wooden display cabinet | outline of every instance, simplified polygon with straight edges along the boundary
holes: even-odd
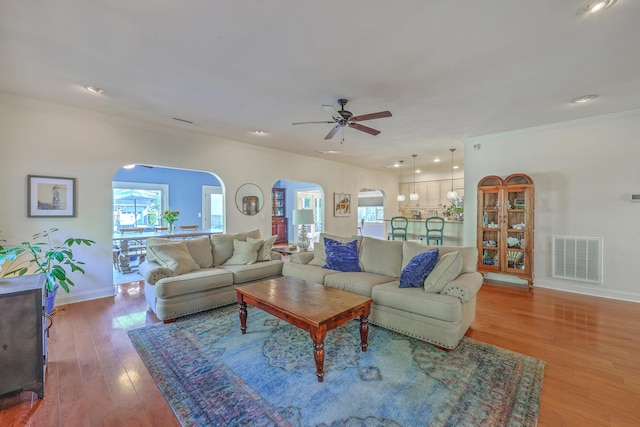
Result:
[[[288,220],[286,217],[286,189],[274,187],[272,190],[272,235],[276,235],[278,236],[274,244],[288,244]]]
[[[534,184],[530,177],[524,174],[513,174],[504,179],[497,176],[488,176],[480,180],[478,187],[478,224],[477,229],[478,265],[478,271],[484,274],[489,273],[498,273],[512,275],[527,281],[529,287],[533,286],[533,253],[534,225]]]

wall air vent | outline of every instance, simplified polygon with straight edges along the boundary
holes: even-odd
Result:
[[[603,263],[603,239],[595,237],[585,237],[563,236],[554,235],[552,238],[552,277],[556,278],[602,284],[603,278],[602,271]]]

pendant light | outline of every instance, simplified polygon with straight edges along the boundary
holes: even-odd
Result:
[[[454,151],[457,149],[453,148],[450,148],[451,154],[451,190],[447,193],[447,197],[449,200],[453,200],[458,198],[458,193],[454,190],[453,175],[454,168],[453,167],[453,157]]]
[[[397,201],[401,202],[405,201],[405,197],[403,193],[402,195],[402,172],[403,160],[399,160],[400,167],[401,171],[401,175],[400,188],[401,190],[397,196]]]
[[[413,178],[414,190],[410,195],[410,200],[415,201],[419,200],[419,196],[416,191],[416,169],[415,165],[417,154],[412,154],[413,160]]]

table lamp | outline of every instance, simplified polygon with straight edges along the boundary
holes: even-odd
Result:
[[[299,232],[297,238],[297,245],[300,251],[305,251],[309,248],[310,242],[307,233],[306,225],[314,223],[313,210],[311,209],[299,209],[293,210],[292,223],[296,226],[300,225]]]

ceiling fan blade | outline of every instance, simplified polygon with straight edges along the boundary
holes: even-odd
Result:
[[[326,135],[324,139],[327,140],[333,138],[333,136],[337,133],[341,126],[339,125],[334,126],[331,131]]]
[[[387,111],[380,111],[382,112],[372,113],[353,117],[349,120],[354,121],[362,121],[375,119],[382,118],[390,117],[392,116],[391,112]]]
[[[366,126],[361,125],[357,123],[351,123],[350,122],[349,127],[368,133],[372,135],[377,135],[381,132],[377,130]]]
[[[331,123],[335,123],[335,121],[308,121],[306,122],[300,122],[292,123],[292,125],[309,124],[315,124],[320,123],[324,124]]]
[[[335,120],[342,119],[342,116],[333,106],[329,105],[322,105],[322,106],[334,119]]]

